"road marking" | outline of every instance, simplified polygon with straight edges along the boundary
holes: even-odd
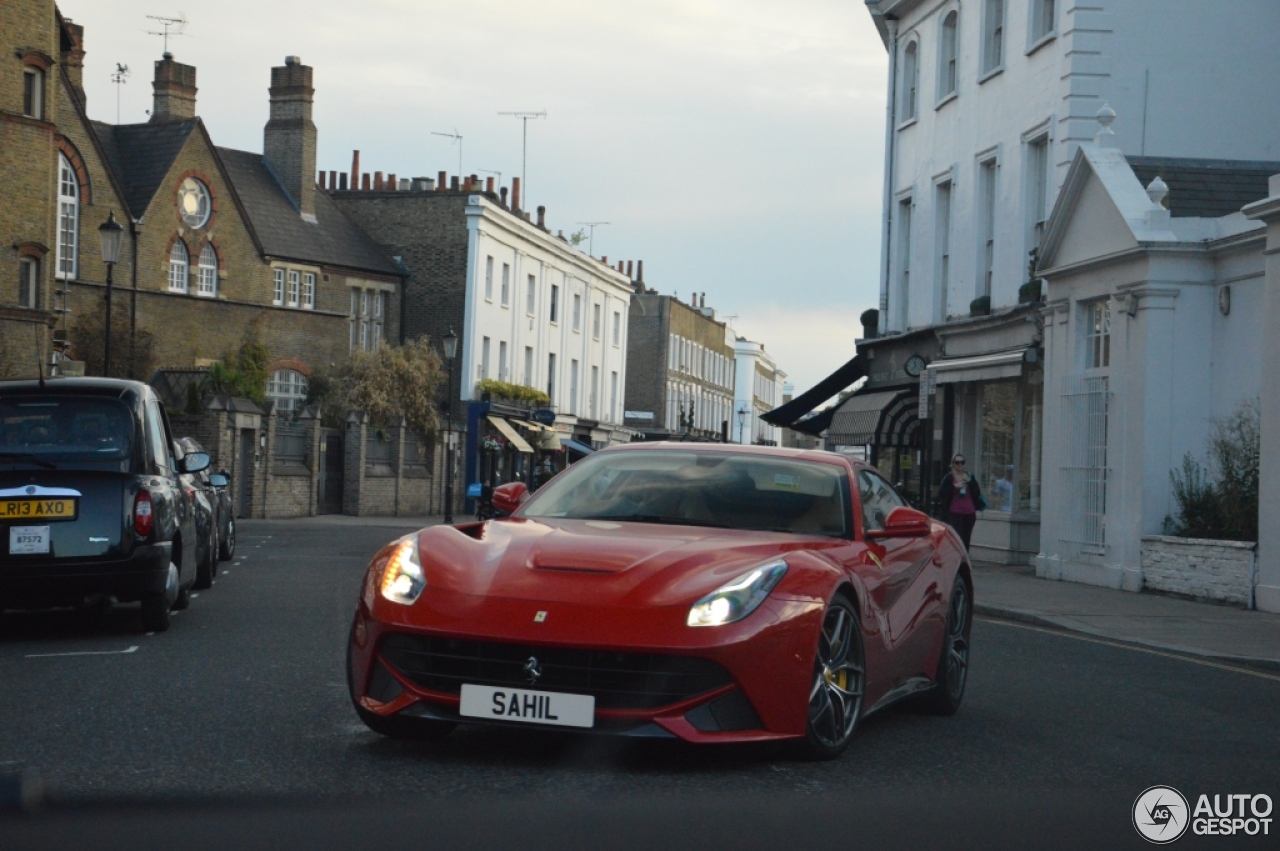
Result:
[[[54,653],[36,654],[27,654],[25,658],[42,658],[103,655],[119,655],[132,654],[138,650],[140,646],[134,645],[125,650],[113,651],[85,651]]]
[[[1061,637],[1134,651],[1255,677],[1280,682],[1280,676],[1240,667],[1223,664],[1139,646],[1081,635],[1062,630],[1057,630],[979,616],[976,620],[1003,626],[1039,632]]]
[[[191,599],[195,599],[199,597],[199,593],[193,593],[190,595]]]

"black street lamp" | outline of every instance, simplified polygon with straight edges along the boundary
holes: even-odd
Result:
[[[453,365],[457,349],[458,337],[451,327],[443,339],[444,352],[448,365],[448,380],[446,392],[446,449],[445,458],[446,462],[444,520],[447,525],[453,523],[453,491],[452,406]]]
[[[99,228],[102,260],[107,265],[104,346],[104,376],[111,377],[111,335],[113,267],[118,262],[122,240],[123,227],[114,219],[114,211],[110,211],[108,219]]]
[[[737,414],[739,426],[739,444],[743,443],[743,432],[746,419],[749,413],[745,401],[737,411]]]

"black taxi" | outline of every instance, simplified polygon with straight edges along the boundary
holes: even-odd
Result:
[[[55,378],[42,381],[0,381],[0,609],[77,605],[90,598],[106,596],[122,602],[140,601],[143,629],[160,632],[168,628],[171,610],[185,608],[196,576],[196,532],[193,506],[179,479],[180,474],[197,472],[209,465],[209,455],[196,452],[175,460],[173,433],[162,404],[148,384],[104,378]]]

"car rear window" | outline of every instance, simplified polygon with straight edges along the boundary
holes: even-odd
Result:
[[[129,457],[133,435],[132,417],[128,408],[116,399],[79,396],[28,397],[0,399],[0,463],[14,456],[48,460],[117,460]]]

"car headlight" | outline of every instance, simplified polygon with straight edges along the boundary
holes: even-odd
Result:
[[[731,623],[740,620],[755,610],[788,571],[786,561],[778,560],[761,566],[745,573],[696,602],[689,611],[687,624],[692,627],[715,626]]]
[[[398,544],[386,564],[381,583],[381,594],[389,601],[409,606],[416,601],[425,587],[425,578],[419,558],[417,536],[415,535]]]

